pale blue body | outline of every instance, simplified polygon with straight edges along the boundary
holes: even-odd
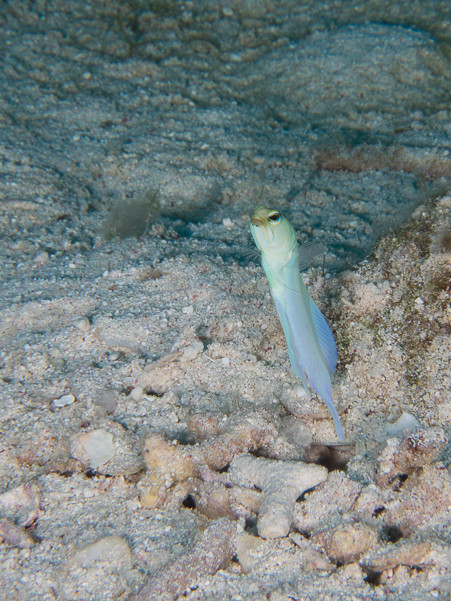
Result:
[[[337,350],[333,335],[326,321],[310,296],[303,282],[299,268],[298,246],[291,224],[285,220],[285,228],[290,235],[292,230],[293,238],[277,248],[283,252],[276,252],[275,244],[276,240],[274,234],[265,252],[265,239],[258,230],[263,228],[251,224],[251,231],[261,252],[262,266],[268,278],[271,292],[286,339],[292,368],[295,374],[302,379],[304,386],[308,391],[306,375],[314,389],[327,405],[333,417],[338,437],[341,441],[345,438],[342,426],[332,398],[331,376],[336,368],[337,358]],[[275,225],[267,224],[274,230]]]

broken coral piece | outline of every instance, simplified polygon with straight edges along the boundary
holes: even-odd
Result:
[[[100,467],[114,457],[115,453],[115,449],[113,441],[113,435],[103,429],[99,429],[81,435],[79,438],[80,443],[89,458],[89,467],[94,468],[94,469]]]
[[[197,476],[197,471],[190,447],[184,448],[175,443],[171,443],[162,434],[152,433],[143,442],[142,449],[145,463],[148,471],[138,484],[140,491],[140,501],[142,506],[149,509],[161,507],[166,500],[168,490],[190,478]]]
[[[315,529],[323,527],[325,521],[330,519],[335,514],[342,514],[350,511],[359,495],[362,488],[360,484],[353,481],[342,472],[335,471],[330,474],[325,482],[321,483],[315,490],[307,494],[302,502],[296,504],[294,511],[294,524],[296,529],[303,533],[311,534]]]
[[[417,468],[426,466],[437,460],[446,446],[447,438],[442,428],[431,428],[426,430],[418,429],[400,439],[396,438],[388,439],[386,445],[379,458],[379,467],[377,475],[377,483],[381,486],[386,486],[398,476],[402,474],[409,474]]]
[[[300,462],[289,462],[269,460],[248,455],[242,455],[234,458],[230,466],[230,475],[239,485],[260,488],[264,495],[261,504],[257,523],[259,535],[263,538],[280,538],[288,535],[293,519],[293,511],[296,500],[302,493],[327,479],[327,468],[315,465],[310,465]]]
[[[336,565],[330,562],[324,552],[320,550],[319,545],[317,548],[307,539],[297,532],[290,533],[290,539],[300,548],[302,555],[302,563],[304,571],[324,571],[331,572],[336,569]]]
[[[396,568],[401,565],[412,567],[419,567],[423,565],[432,563],[433,553],[435,545],[431,542],[416,540],[407,540],[389,546],[381,545],[366,553],[359,562],[364,567],[379,572],[384,570]]]
[[[194,500],[197,510],[208,518],[213,519],[226,516],[236,520],[240,518],[255,523],[263,496],[259,491],[248,489],[243,487],[226,485],[222,482],[218,481],[205,481],[197,479],[190,479],[188,492]]]
[[[145,463],[149,471],[160,475],[164,477],[165,485],[168,487],[177,482],[183,481],[190,477],[194,477],[197,473],[190,447],[182,447],[175,442],[170,443],[164,435],[153,433],[145,438],[142,446]]]
[[[180,595],[187,589],[206,576],[214,574],[220,569],[227,566],[234,554],[233,542],[236,531],[236,524],[226,518],[221,518],[210,523],[205,529],[202,536],[192,549],[168,565],[160,569],[141,589],[137,594],[132,596],[130,601],[153,601],[172,600]]]
[[[35,543],[24,528],[16,525],[7,519],[0,520],[0,540],[7,544],[7,545],[21,549],[28,549]]]
[[[260,411],[260,412],[241,413],[228,421],[225,431],[215,438],[207,440],[200,444],[199,449],[204,462],[213,470],[220,470],[229,464],[235,456],[243,452],[262,451],[270,452],[279,435],[279,433],[268,412]]]
[[[40,514],[42,499],[42,494],[38,485],[34,482],[28,482],[10,490],[0,495],[0,512],[2,516],[19,525],[25,527],[29,526],[34,523]]]
[[[142,445],[143,457],[149,471],[139,484],[141,504],[147,508],[161,507],[168,502],[168,493],[176,485],[190,478],[199,478],[207,482],[228,480],[215,472],[227,466],[237,454],[258,449],[269,451],[278,437],[278,431],[265,412],[251,412],[229,420],[224,430],[219,435],[194,446],[182,446],[175,442],[171,442],[163,435],[155,432],[146,437]]]
[[[439,464],[425,467],[408,477],[396,498],[385,505],[385,510],[381,515],[387,528],[393,527],[400,531],[405,536],[435,527],[449,518],[449,508],[451,504],[451,477],[448,471]]]
[[[111,568],[112,565],[117,571],[131,569],[133,563],[132,556],[128,543],[122,538],[116,535],[112,535],[101,539],[77,551],[73,557],[73,560],[85,568],[95,566],[96,562],[107,562]]]
[[[323,547],[331,561],[342,565],[354,562],[359,559],[361,555],[370,550],[377,544],[378,538],[377,533],[367,525],[356,522],[343,523],[334,528],[326,528],[322,531],[316,533],[312,538],[312,542],[320,544]]]

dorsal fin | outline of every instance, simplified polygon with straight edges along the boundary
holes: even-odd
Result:
[[[304,270],[311,266],[313,260],[316,256],[327,253],[326,247],[320,242],[308,242],[303,244],[298,247],[299,267],[300,271]]]
[[[309,312],[311,322],[321,353],[326,364],[330,375],[332,375],[335,370],[337,363],[337,350],[335,340],[327,322],[309,294],[305,287],[303,287],[305,302]]]

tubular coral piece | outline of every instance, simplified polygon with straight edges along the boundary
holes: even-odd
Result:
[[[328,472],[326,468],[315,465],[308,465],[301,462],[290,462],[276,461],[244,455],[235,458],[231,464],[231,473],[240,485],[252,487],[256,486],[262,490],[264,496],[260,508],[258,520],[258,533],[263,538],[280,538],[288,535],[293,519],[293,513],[296,500],[302,493],[326,480]]]
[[[225,567],[234,554],[233,541],[236,530],[235,524],[226,518],[221,518],[209,524],[206,528],[201,539],[197,543],[191,551],[183,555],[168,566],[161,569],[136,595],[132,596],[130,601],[153,601],[172,600],[197,581],[208,575],[216,573],[221,567]]]
[[[202,458],[209,468],[216,470],[222,469],[237,455],[244,452],[262,449],[269,451],[277,438],[279,434],[275,425],[270,421],[269,416],[260,414],[256,412],[246,414],[240,414],[236,419],[232,419],[225,432],[210,440],[205,440],[199,447]]]

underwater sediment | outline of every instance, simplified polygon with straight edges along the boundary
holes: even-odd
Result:
[[[395,3],[374,2],[364,10],[348,2],[326,8],[306,3],[135,3],[119,5],[16,2],[3,10],[0,141],[0,252],[2,260],[0,387],[0,598],[11,599],[187,599],[445,599],[451,593],[450,368],[451,211],[448,107],[450,18],[446,3],[427,2],[401,10]],[[346,445],[338,445],[331,414],[320,398],[307,394],[291,369],[286,344],[262,268],[250,258],[249,220],[255,207],[263,202],[288,216],[302,242],[320,242],[328,248],[303,274],[304,283],[333,330],[339,353],[332,393],[346,434]]]

